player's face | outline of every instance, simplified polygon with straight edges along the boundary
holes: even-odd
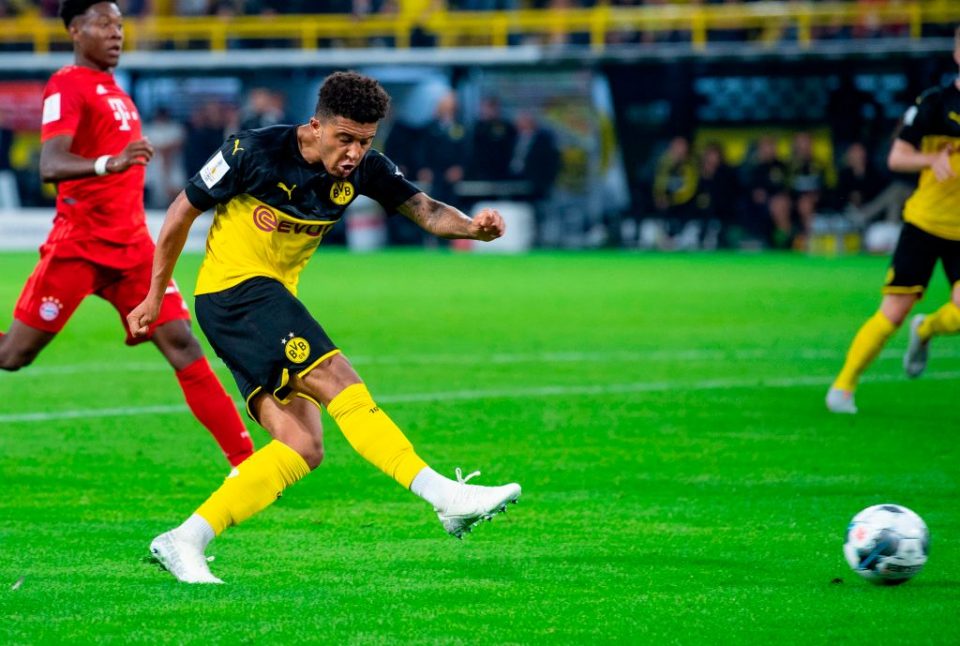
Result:
[[[321,160],[328,173],[334,176],[344,178],[354,171],[362,158],[370,148],[377,131],[378,123],[366,124],[360,123],[336,115],[328,120],[320,121],[314,118],[310,123],[318,143]]]
[[[71,23],[70,32],[78,57],[78,62],[106,70],[117,66],[121,53],[123,41],[123,28],[122,15],[117,5],[112,2],[101,2],[91,6],[86,13],[78,17]]]

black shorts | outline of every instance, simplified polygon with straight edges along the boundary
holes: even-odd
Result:
[[[960,241],[946,239],[929,233],[910,223],[905,223],[902,228],[882,292],[886,294],[916,294],[922,296],[932,276],[937,260],[941,260],[948,280],[952,288],[960,279]]]
[[[256,420],[250,408],[251,399],[264,389],[282,403],[288,403],[294,394],[289,385],[292,374],[303,376],[325,359],[340,352],[301,302],[276,280],[264,277],[255,277],[223,291],[197,295],[195,301],[196,319],[216,353],[230,369],[245,400],[248,414]]]

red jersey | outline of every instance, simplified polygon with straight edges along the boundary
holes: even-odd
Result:
[[[135,249],[144,244],[152,244],[146,225],[143,201],[145,168],[135,164],[124,172],[62,181],[58,185],[57,212],[48,242],[63,243],[78,255],[104,264],[129,265],[137,256],[142,262],[142,254]],[[117,84],[112,74],[80,66],[67,66],[54,73],[45,88],[42,118],[41,140],[46,141],[58,135],[73,136],[70,152],[82,157],[94,159],[104,155],[117,155],[131,142],[142,138],[139,114],[131,99]]]

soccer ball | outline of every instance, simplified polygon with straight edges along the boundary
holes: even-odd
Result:
[[[908,508],[894,504],[883,504],[869,507],[855,515],[848,526],[844,547],[844,554],[848,563],[855,572],[875,583],[893,585],[904,583],[922,570],[927,560],[929,545],[929,532],[923,520]]]

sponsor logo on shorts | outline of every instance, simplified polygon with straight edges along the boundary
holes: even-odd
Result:
[[[54,297],[49,296],[43,297],[38,312],[40,317],[45,321],[54,321],[59,315],[63,305],[61,301]]]
[[[282,342],[284,346],[284,351],[285,355],[291,362],[299,364],[304,362],[310,357],[310,345],[303,337],[295,336],[291,332]]]
[[[355,190],[352,184],[347,181],[337,181],[332,186],[330,192],[330,198],[333,203],[342,206],[348,204],[355,196]]]

